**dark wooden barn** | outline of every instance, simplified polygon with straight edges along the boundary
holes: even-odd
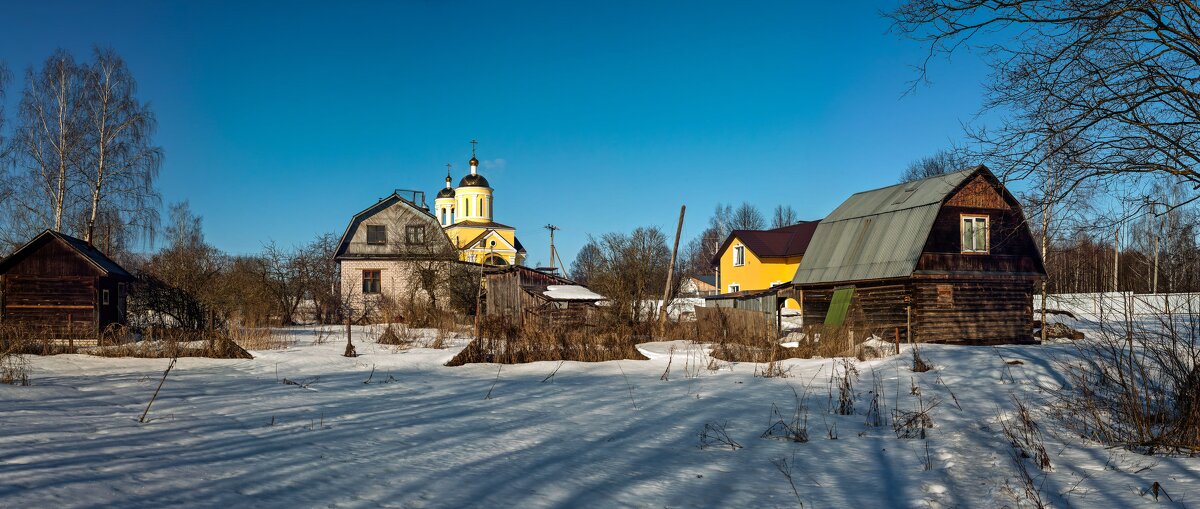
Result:
[[[891,339],[895,333],[916,342],[976,344],[1033,343],[1032,297],[1035,283],[1046,276],[1043,262],[1018,202],[985,166],[855,194],[820,223],[791,285],[780,290],[780,296],[800,300],[805,324],[845,325],[865,336],[872,333]]]
[[[11,255],[0,261],[0,322],[43,328],[60,339],[95,339],[112,324],[126,324],[126,301],[128,288],[134,277],[119,265],[85,241],[47,229]]]
[[[583,323],[595,308],[596,304],[605,298],[566,278],[517,265],[491,270],[486,276],[486,315],[491,316],[503,316],[520,323],[529,317],[534,316],[554,322]]]

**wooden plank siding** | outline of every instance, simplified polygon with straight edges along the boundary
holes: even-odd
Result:
[[[946,195],[934,220],[910,275],[896,278],[822,283],[802,286],[792,291],[801,295],[803,319],[806,325],[823,323],[834,291],[839,288],[855,287],[845,324],[862,337],[875,333],[889,338],[898,327],[902,339],[907,329],[913,342],[983,345],[1033,342],[1033,295],[1035,283],[1045,275],[1044,266],[1019,204],[989,173],[979,173]],[[986,216],[988,220],[988,252],[962,252],[962,215]]]
[[[44,232],[4,261],[0,275],[0,321],[49,330],[63,338],[94,338],[109,325],[125,323],[124,307],[121,300],[125,293],[123,286],[129,284],[130,276],[117,266],[118,275],[103,267],[116,267],[115,263],[82,242],[58,233]],[[106,289],[109,297],[107,304],[102,301]],[[99,257],[98,262],[88,257]]]
[[[1033,342],[1032,299],[1034,285],[1032,280],[966,280],[924,280],[913,285],[913,308],[912,325],[914,341],[930,343],[962,343],[982,345]]]

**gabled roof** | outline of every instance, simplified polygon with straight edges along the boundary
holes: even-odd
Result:
[[[722,254],[736,238],[759,258],[783,258],[804,255],[810,243],[812,237],[820,221],[804,221],[791,225],[769,230],[733,230],[716,252],[712,265],[717,265]]]
[[[687,276],[693,279],[697,280],[711,286],[716,286],[716,276],[711,274],[706,275],[693,275]]]
[[[133,275],[93,246],[82,240],[65,234],[47,229],[42,232],[9,256],[0,261],[0,273],[4,273],[19,261],[42,245],[46,242],[56,239],[62,242],[84,259],[108,276],[129,279],[135,279]]]
[[[348,246],[349,235],[353,232],[362,221],[387,208],[398,202],[403,202],[409,206],[414,210],[424,214],[436,222],[437,218],[433,214],[428,208],[420,206],[414,202],[401,196],[399,189],[389,196],[382,199],[376,203],[356,214],[352,218],[339,242],[338,248],[335,254],[335,258],[341,257]]]
[[[854,194],[824,219],[816,229],[808,249],[793,280],[794,284],[808,284],[906,277],[912,274],[943,202],[961,186],[978,173],[999,186],[998,180],[985,166],[978,166],[970,169]]]

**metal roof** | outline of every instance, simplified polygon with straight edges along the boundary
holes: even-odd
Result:
[[[854,194],[844,202],[819,224],[792,282],[799,285],[905,277],[912,274],[942,204],[946,197],[969,178],[979,172],[988,172],[986,168],[980,166],[971,169]]]

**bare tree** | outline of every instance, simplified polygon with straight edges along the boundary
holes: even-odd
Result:
[[[82,72],[69,53],[59,48],[45,62],[40,70],[28,69],[18,111],[18,124],[15,130],[12,151],[20,172],[14,180],[11,209],[7,211],[10,233],[18,238],[26,238],[38,230],[48,227],[61,232],[65,219],[72,211],[68,209],[77,203],[78,183],[76,176],[87,152],[83,142]]]
[[[92,242],[98,218],[105,208],[120,216],[123,222],[143,227],[150,232],[157,219],[158,196],[154,184],[162,159],[162,150],[150,142],[156,122],[149,106],[135,99],[136,83],[121,57],[111,49],[95,49],[93,64],[82,67],[84,132],[83,140],[88,150],[86,164],[81,165],[90,197],[83,239]]]
[[[596,257],[590,262],[594,264],[587,276],[587,284],[598,292],[609,297],[620,315],[635,322],[652,317],[651,310],[643,305],[645,301],[656,298],[666,282],[671,253],[665,235],[657,227],[639,227],[629,234],[612,232],[590,240],[584,249]]]
[[[969,164],[967,159],[958,150],[942,149],[929,156],[922,157],[911,162],[905,169],[899,182],[908,182],[941,175],[965,169]]]
[[[772,229],[779,228],[797,223],[799,220],[797,213],[790,205],[777,205],[773,212],[771,226]]]
[[[306,288],[304,278],[303,261],[299,249],[288,251],[279,248],[273,241],[266,245],[262,254],[254,260],[256,271],[264,288],[268,291],[280,316],[280,322],[282,326],[294,325],[296,312],[304,297]]]
[[[1186,182],[1190,195],[1175,207],[1200,198],[1200,42],[1200,10],[1192,1],[1044,0],[1015,0],[1003,3],[986,0],[908,0],[890,14],[899,32],[928,46],[928,57],[920,66],[920,78],[925,77],[933,57],[966,50],[984,55],[993,72],[986,91],[985,110],[997,113],[1002,120],[997,129],[971,129],[970,136],[982,144],[981,155],[1010,180],[1034,176],[1055,153],[1057,135],[1079,148],[1075,163],[1061,177],[1068,190],[1087,180],[1102,183],[1119,195],[1140,195],[1146,180],[1167,183]]]
[[[157,320],[163,317],[171,318],[169,325],[196,328],[215,325],[216,314],[226,297],[219,283],[227,260],[216,248],[206,243],[203,237],[200,216],[193,214],[187,202],[172,204],[169,211],[169,222],[166,228],[167,245],[148,260],[140,275],[141,289],[130,294],[137,297],[137,302],[131,301],[131,306],[140,310],[144,315]]]
[[[743,202],[740,206],[733,210],[732,214],[729,218],[730,230],[761,230],[765,228],[766,224],[765,218],[759,209],[753,205],[747,202]]]

